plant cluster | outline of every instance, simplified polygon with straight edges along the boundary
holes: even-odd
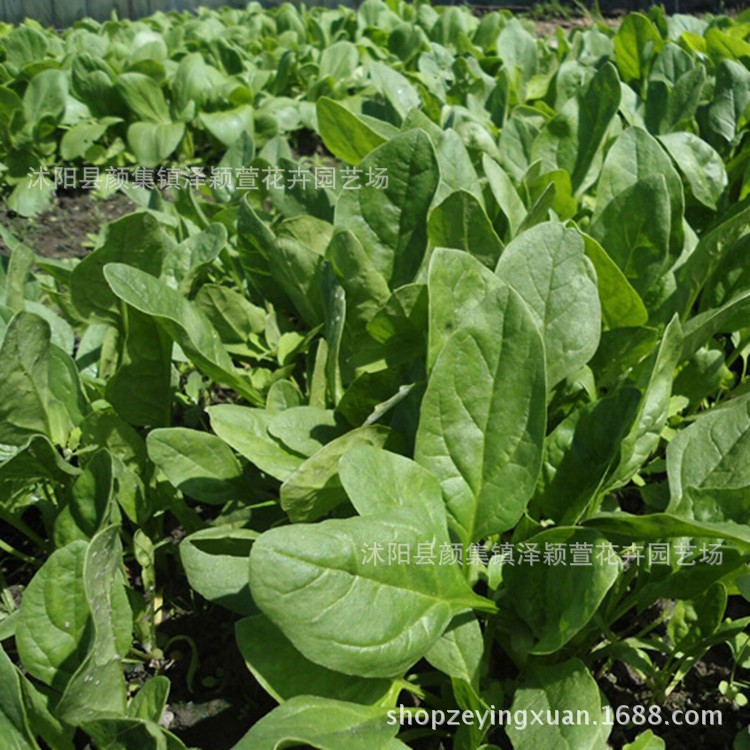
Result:
[[[0,30],[0,158],[14,211],[37,212],[51,195],[28,183],[28,169],[59,164],[114,166],[212,163],[230,168],[349,166],[387,175],[387,183],[353,189],[304,183],[252,190],[235,183],[176,192],[127,188],[137,210],[102,229],[85,259],[46,260],[4,229],[11,256],[0,268],[0,517],[3,521],[0,638],[0,735],[5,748],[70,750],[86,740],[102,750],[178,750],[186,745],[168,726],[174,640],[201,651],[181,628],[198,608],[214,624],[234,623],[237,656],[276,707],[251,717],[236,750],[307,746],[331,750],[453,747],[457,750],[605,748],[609,733],[598,676],[624,664],[658,705],[711,649],[724,649],[735,666],[720,687],[729,706],[746,703],[750,582],[750,380],[750,20],[630,14],[616,31],[600,24],[540,40],[508,12],[475,17],[464,8],[365,0],[358,10],[283,7],[164,15],[137,22],[83,22],[59,36],[31,24]],[[588,710],[596,725],[403,729],[385,719],[400,704],[412,710]],[[592,550],[588,565],[533,563],[533,551]],[[461,564],[416,563],[426,550],[466,552]],[[657,727],[632,747],[663,748]],[[527,565],[490,552],[525,549]]]

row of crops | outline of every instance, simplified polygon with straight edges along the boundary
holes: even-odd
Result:
[[[126,19],[137,19],[160,12],[177,11],[201,12],[201,8],[244,7],[246,3],[240,0],[165,0],[0,0],[0,22],[21,24],[27,18],[54,28],[65,28],[86,17],[104,22],[114,16]]]
[[[0,0],[0,22],[20,23],[29,18],[54,28],[65,28],[84,18],[93,18],[99,21],[104,21],[112,17],[135,19],[163,11],[187,11],[199,13],[204,9],[223,7],[243,7],[247,3],[241,0],[153,0]],[[542,15],[569,16],[595,9],[605,12],[621,13],[625,11],[644,10],[658,4],[670,12],[715,12],[739,7],[742,0],[669,0],[659,3],[652,0],[557,0],[537,3],[532,0],[471,0],[468,4],[481,12],[487,9],[511,9],[529,11]],[[347,0],[343,5],[358,8],[358,0]],[[333,0],[315,4],[321,6],[338,7]],[[265,7],[283,4],[278,0],[263,3]],[[453,0],[444,0],[443,5],[461,5]]]
[[[100,228],[85,258],[45,259],[20,234],[1,229],[10,256],[0,266],[0,738],[13,749],[177,750],[194,744],[176,717],[178,701],[215,701],[244,722],[238,743],[216,732],[203,750],[314,747],[323,750],[529,749],[670,748],[675,729],[655,721],[701,666],[703,693],[687,706],[721,710],[723,725],[689,730],[708,747],[747,748],[750,599],[750,262],[750,19],[629,14],[615,30],[601,23],[541,39],[510,13],[366,0],[358,10],[292,7],[158,15],[142,21],[82,21],[59,36],[34,23],[0,27],[0,178],[7,211],[30,217],[48,208],[57,190],[127,195],[133,212]],[[590,723],[438,722],[428,711],[522,714],[541,709],[589,712]],[[239,683],[206,666],[218,648],[243,672]],[[615,711],[629,688],[657,712]]]

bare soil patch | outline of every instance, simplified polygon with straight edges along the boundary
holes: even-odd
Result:
[[[16,237],[30,247],[37,255],[49,258],[82,257],[88,253],[92,235],[96,235],[104,224],[114,221],[134,209],[134,204],[123,194],[119,193],[106,200],[99,200],[87,192],[59,193],[48,211],[35,218],[22,217],[0,206],[0,223]],[[10,251],[0,238],[0,254],[8,255]]]

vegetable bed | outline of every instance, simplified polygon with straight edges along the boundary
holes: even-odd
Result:
[[[750,19],[629,14],[616,29],[599,22],[540,40],[529,23],[502,11],[475,18],[470,9],[366,0],[357,10],[293,7],[158,14],[139,22],[85,20],[59,35],[34,23],[0,27],[0,178],[4,197],[0,280],[0,746],[20,750],[133,750],[318,748],[322,750],[496,750],[736,748],[749,747],[750,581]]]

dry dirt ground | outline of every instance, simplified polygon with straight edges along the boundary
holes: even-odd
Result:
[[[24,218],[8,210],[0,197],[0,222],[10,233],[33,249],[38,255],[49,258],[82,257],[88,252],[91,236],[97,234],[102,225],[113,221],[134,210],[134,204],[125,196],[120,193],[105,201],[95,199],[89,192],[58,194],[49,210],[36,218]],[[0,238],[0,255],[8,255],[9,250]]]

